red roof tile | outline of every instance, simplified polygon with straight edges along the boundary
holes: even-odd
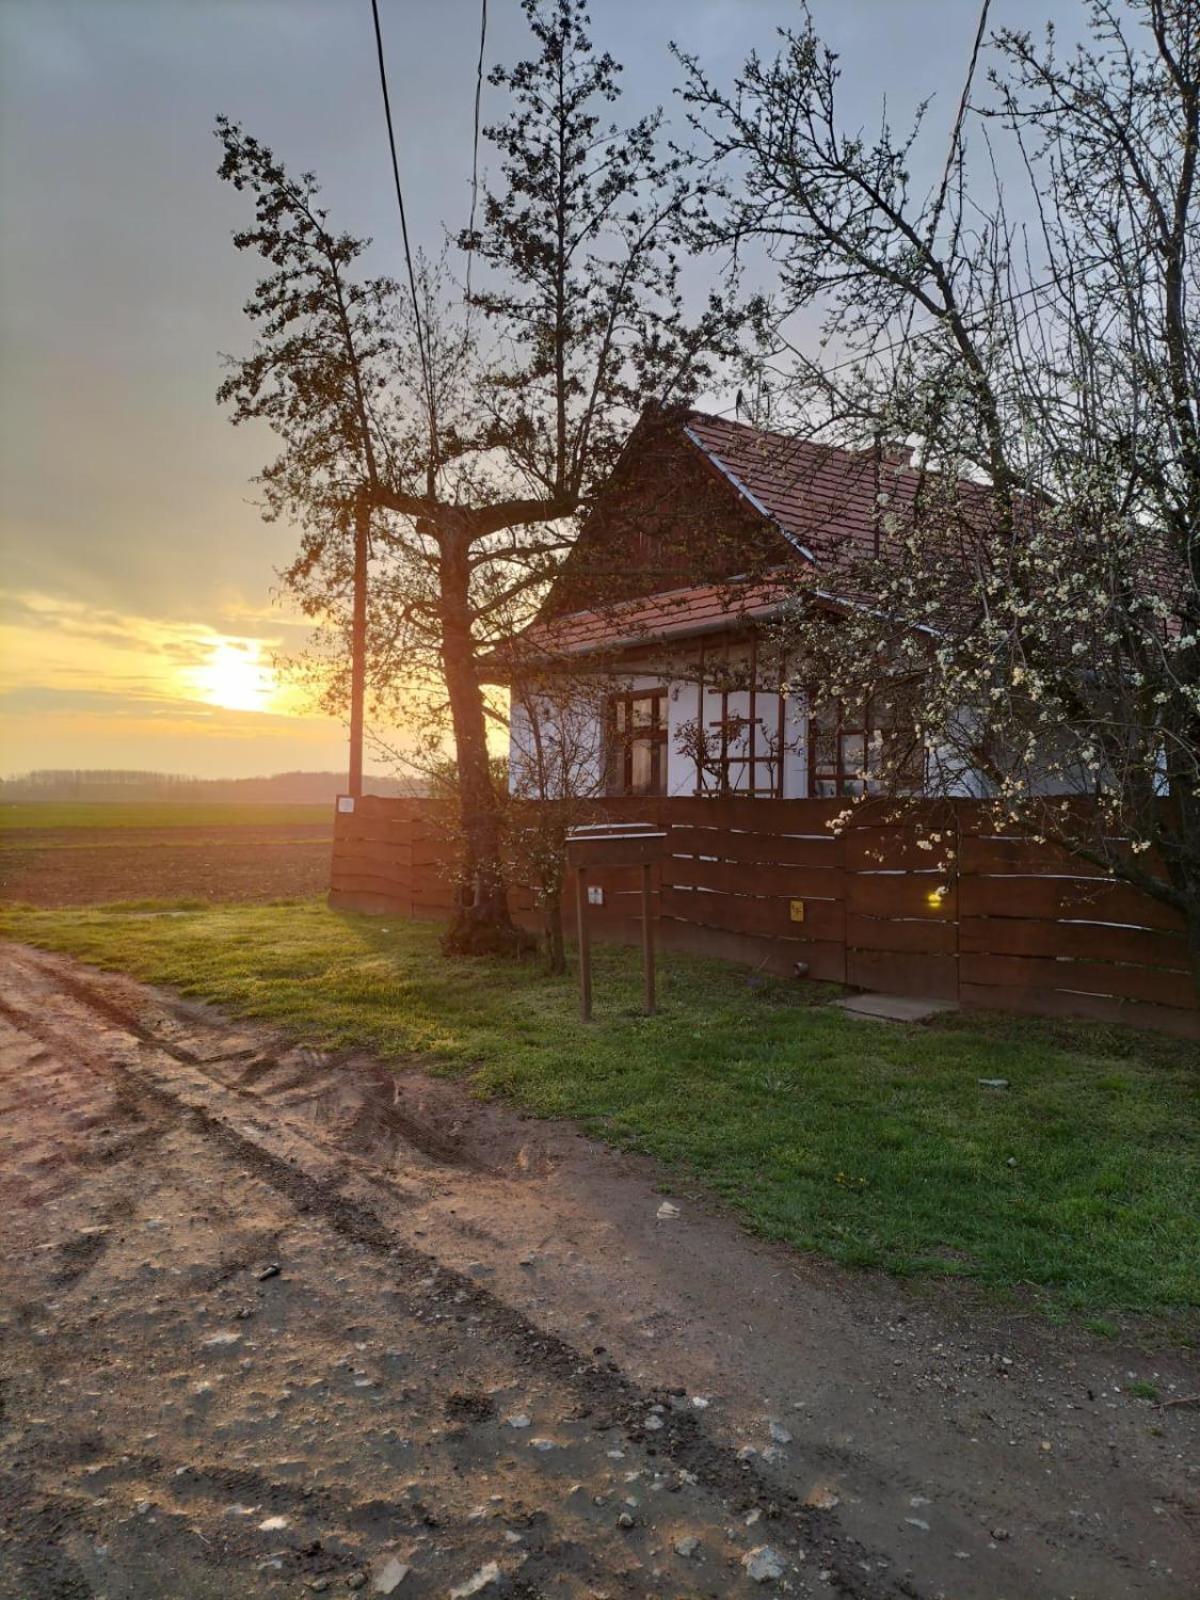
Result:
[[[851,451],[761,429],[700,412],[690,412],[681,420],[684,436],[745,501],[780,532],[813,577],[835,572],[840,563],[886,553],[905,528],[920,481],[905,452]],[[795,589],[795,573],[791,584],[759,576],[680,588],[596,610],[580,610],[546,617],[527,631],[522,644],[535,653],[581,653],[628,648],[640,642],[701,632],[769,614]]]
[[[888,512],[902,521],[918,487],[918,474],[908,466],[908,452],[889,456],[873,450],[851,451],[753,427],[701,413],[692,413],[685,426],[685,432],[759,511],[773,519],[792,543],[822,566],[842,555],[857,558],[876,553],[887,541]]]
[[[535,655],[542,652],[572,655],[627,649],[646,642],[716,630],[772,615],[794,591],[782,581],[762,580],[742,583],[735,579],[718,584],[684,587],[639,600],[617,604],[600,611],[577,611],[532,628],[523,636],[523,645]]]

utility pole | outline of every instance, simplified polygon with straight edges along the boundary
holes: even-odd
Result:
[[[350,739],[348,789],[351,797],[360,798],[363,791],[363,741],[367,632],[367,577],[370,518],[369,504],[363,499],[355,505],[353,597],[351,648]]]

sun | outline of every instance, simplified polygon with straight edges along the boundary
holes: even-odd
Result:
[[[192,686],[205,701],[228,710],[258,712],[269,710],[277,689],[274,673],[261,657],[261,646],[255,641],[237,641],[222,639],[210,645],[208,659],[189,673]]]

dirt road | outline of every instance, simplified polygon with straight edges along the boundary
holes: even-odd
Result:
[[[1200,1420],[1193,1405],[1159,1407],[1129,1395],[1131,1375],[1154,1382],[1168,1401],[1200,1390],[1194,1355],[1142,1352],[978,1310],[953,1313],[949,1290],[916,1291],[822,1267],[755,1241],[684,1194],[665,1215],[651,1165],[606,1151],[565,1128],[471,1101],[460,1086],[353,1057],[334,1059],[152,990],[10,945],[0,955],[0,1198],[6,1229],[0,1272],[0,1596],[132,1600],[394,1593],[398,1596],[734,1596],[747,1593],[1053,1600],[1193,1595],[1199,1582]]]

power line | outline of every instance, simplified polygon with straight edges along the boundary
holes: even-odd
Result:
[[[960,147],[962,131],[976,68],[987,24],[991,0],[982,0],[980,15],[968,68],[953,127],[950,145],[940,187],[931,218],[929,233],[930,245],[933,240],[949,187],[956,153]]]
[[[974,41],[953,125],[940,185],[930,216],[926,237],[926,252],[931,255],[954,169],[956,157],[961,158],[962,132],[978,60],[986,29],[991,0],[982,0]],[[910,301],[905,321],[903,340],[910,338],[916,302]],[[957,247],[961,217],[961,211],[952,234],[952,250]]]
[[[473,148],[470,215],[468,229],[468,247],[466,269],[465,293],[469,309],[471,289],[471,271],[473,256],[473,243],[478,191],[478,169],[483,71],[485,55],[487,26],[487,0],[481,0],[481,21],[474,101]]]
[[[431,449],[436,455],[435,415],[432,379],[425,341],[418,294],[407,226],[389,95],[379,12],[378,0],[371,0],[378,65],[396,197],[399,211],[408,278],[413,307],[415,329],[428,407]]]
[[[909,332],[886,344],[850,357],[831,366],[821,366],[822,376],[828,376],[852,366],[875,359],[918,339],[937,333],[943,325],[939,323]],[[990,303],[993,308],[1011,305],[1033,294],[1055,287],[1057,279],[1051,278],[999,298]],[[814,367],[819,365],[818,361],[800,351],[786,339],[782,342],[796,355]]]

